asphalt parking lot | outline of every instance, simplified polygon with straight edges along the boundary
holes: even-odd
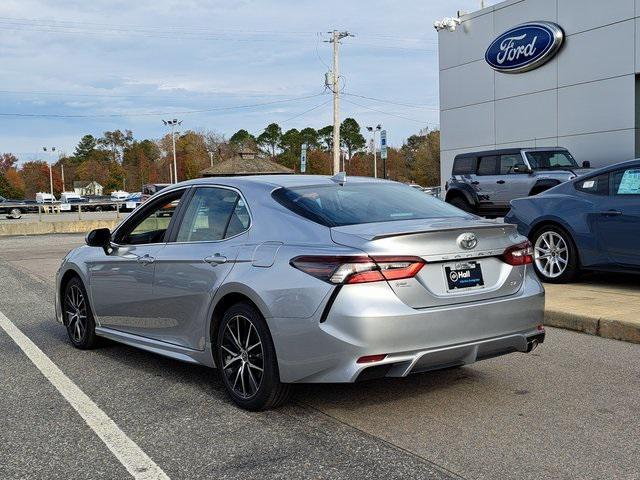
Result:
[[[549,327],[546,343],[529,355],[515,354],[452,370],[352,385],[305,385],[298,388],[291,404],[273,412],[249,413],[232,406],[213,370],[188,365],[112,343],[90,352],[72,349],[63,327],[56,323],[53,311],[54,273],[65,252],[84,241],[82,235],[45,236],[0,238],[0,312],[47,356],[169,478],[450,478],[491,479],[495,478],[558,479],[640,478],[640,346]],[[127,469],[5,331],[0,329],[2,395],[0,399],[0,478],[127,478]]]

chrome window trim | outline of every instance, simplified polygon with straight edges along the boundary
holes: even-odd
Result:
[[[249,224],[247,228],[241,232],[233,236],[217,240],[187,241],[175,241],[165,242],[165,244],[179,244],[183,245],[194,244],[217,244],[231,240],[245,234],[248,234],[253,225],[253,218],[249,204],[241,191],[237,188],[225,185],[211,184],[205,185],[193,185],[194,189],[194,196],[197,189],[204,188],[218,188],[232,191],[238,194],[240,198],[244,201],[249,217]],[[177,227],[179,232],[182,222]],[[193,195],[190,200],[190,202],[193,198]],[[184,215],[182,220],[184,222]]]

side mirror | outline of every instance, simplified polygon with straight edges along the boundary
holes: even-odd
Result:
[[[516,166],[513,168],[513,172],[516,173],[532,173],[532,170],[524,165],[519,165],[521,166]]]
[[[108,254],[110,249],[111,231],[107,228],[98,228],[100,229],[95,229],[88,233],[85,239],[86,245],[93,247],[102,247],[106,254]]]
[[[583,161],[582,166],[584,168],[591,168],[591,164],[590,161]]]

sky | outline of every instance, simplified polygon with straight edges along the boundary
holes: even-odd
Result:
[[[355,36],[344,39],[340,48],[341,118],[354,117],[362,126],[383,124],[391,145],[401,145],[409,135],[438,126],[438,79],[437,36],[432,23],[459,10],[473,11],[479,8],[480,0],[335,1],[285,0],[147,0],[73,1],[1,0],[0,15],[0,152],[12,152],[22,160],[47,159],[41,147],[56,147],[57,152],[71,154],[83,134],[101,135],[105,130],[130,129],[136,138],[158,138],[167,132],[161,119],[182,119],[182,129],[213,130],[228,137],[242,127],[257,135],[268,123],[278,122],[283,129],[326,126],[332,123],[331,95],[324,87],[324,75],[331,62],[330,30],[348,31]]]

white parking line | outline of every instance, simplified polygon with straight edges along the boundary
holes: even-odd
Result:
[[[78,413],[101,440],[133,477],[140,480],[163,479],[169,479],[165,472],[144,453],[137,444],[133,441],[76,385],[23,333],[0,311],[0,326],[14,341],[40,371]]]

